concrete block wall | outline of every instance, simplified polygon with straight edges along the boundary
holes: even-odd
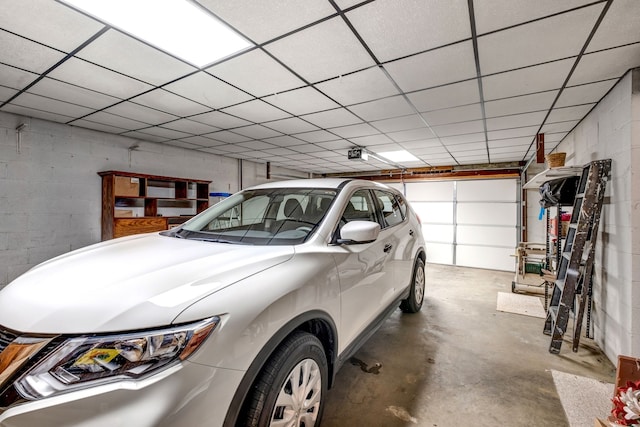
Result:
[[[240,188],[240,170],[242,166],[244,187],[266,182],[265,165],[172,147],[41,120],[0,112],[0,288],[37,264],[63,253],[101,241],[101,178],[96,172],[106,170],[120,170],[161,175],[211,180],[210,192],[237,192]],[[18,136],[16,129],[21,123],[26,125]]]
[[[640,94],[639,88],[640,70],[635,70],[627,73],[593,110],[558,146],[557,151],[567,153],[566,165],[583,165],[593,160],[612,158],[612,172],[607,188],[599,230],[594,269],[594,309],[593,314],[595,339],[611,361],[616,361],[619,354],[640,357],[640,267],[640,191],[639,187],[640,161]],[[529,210],[537,213],[539,208],[530,200]]]

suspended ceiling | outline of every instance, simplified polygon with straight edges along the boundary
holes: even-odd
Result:
[[[0,110],[207,153],[280,165],[307,172],[330,173],[388,169],[390,165],[370,158],[367,164],[346,159],[349,147],[361,146],[374,153],[407,150],[420,160],[395,164],[406,168],[527,161],[535,155],[535,134],[544,133],[547,152],[560,142],[629,69],[640,66],[640,0],[583,1],[579,0],[303,0],[198,0],[198,4],[227,23],[254,44],[254,48],[199,69],[54,0],[0,0]]]

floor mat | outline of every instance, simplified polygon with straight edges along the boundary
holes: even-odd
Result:
[[[546,314],[540,298],[533,296],[529,296],[512,293],[498,292],[497,303],[496,310],[542,318],[546,318]]]
[[[591,378],[583,377],[558,371],[551,370],[553,379],[570,427],[578,427],[593,426],[595,418],[605,419],[610,413],[612,405],[611,401],[614,385],[610,383],[605,383]]]

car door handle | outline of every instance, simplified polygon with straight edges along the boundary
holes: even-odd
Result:
[[[386,253],[387,253],[392,250],[393,245],[389,243],[388,243],[384,245],[383,251]]]

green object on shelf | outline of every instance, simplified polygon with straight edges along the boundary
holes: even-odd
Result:
[[[542,266],[543,268],[542,264],[532,263],[525,263],[525,273],[532,273],[541,274]]]

